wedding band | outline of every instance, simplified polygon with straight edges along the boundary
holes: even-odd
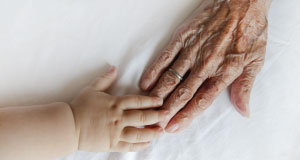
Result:
[[[180,80],[183,80],[183,77],[177,72],[173,69],[171,68],[169,68],[169,71]]]

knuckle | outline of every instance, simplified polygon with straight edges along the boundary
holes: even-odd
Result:
[[[123,123],[124,122],[120,119],[117,119],[113,121],[114,126],[121,126]]]
[[[112,125],[116,127],[120,127],[123,126],[124,122],[123,115],[123,111],[117,108],[113,108],[115,109],[112,109],[110,116],[111,122]]]
[[[181,56],[179,60],[180,60],[181,66],[183,68],[186,66],[191,66],[192,62],[192,58],[190,56],[192,51],[187,51],[189,52],[185,52],[185,54],[181,54]]]
[[[192,89],[186,85],[184,85],[179,88],[178,89],[176,93],[176,99],[180,100],[181,101],[187,101],[191,99],[193,95]]]
[[[201,71],[200,69],[200,72],[198,72],[195,70],[192,72],[190,77],[191,77],[192,80],[193,78],[193,81],[200,81],[201,82],[205,80],[208,75],[209,75],[207,70],[205,69]]]
[[[112,110],[117,110],[122,107],[119,106],[122,106],[118,103],[114,104],[111,106]]]
[[[162,52],[159,58],[159,62],[161,62],[169,60],[171,57],[171,53],[172,55],[170,47],[169,47],[164,50]]]
[[[192,112],[197,113],[199,113],[205,110],[206,110],[209,105],[210,101],[213,99],[211,95],[210,94],[200,93],[195,97],[194,105],[195,104],[193,108],[192,107]]]
[[[154,89],[151,91],[150,95],[159,97],[163,98],[176,86],[179,81],[173,74],[167,71],[167,72],[164,73]]]
[[[116,113],[112,115],[112,118],[111,125],[116,127],[119,128],[123,126],[124,125],[124,121],[121,114],[117,113]]]
[[[175,81],[177,80],[175,76],[170,72],[166,72],[165,76],[163,77],[162,82],[163,84],[168,86],[172,86],[176,85],[177,82]]]
[[[205,101],[203,104],[202,102],[198,101],[198,103],[197,101],[198,105],[192,108],[191,111],[191,112],[195,114],[199,114],[206,110],[208,107]],[[199,105],[200,104],[202,105]]]
[[[123,104],[123,98],[116,98],[112,104],[111,108],[115,110],[121,109]]]
[[[213,87],[211,92],[216,93],[218,93],[222,91],[223,87],[227,85],[228,83],[229,85],[229,81],[227,79],[229,78],[226,77],[218,79],[218,82],[214,82],[219,84],[214,86]]]

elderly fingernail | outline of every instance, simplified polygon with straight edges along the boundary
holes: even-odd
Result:
[[[243,116],[247,118],[249,118],[250,117],[249,106],[250,105],[242,103],[242,101],[237,101],[236,100],[235,105],[239,113]]]
[[[141,85],[142,89],[146,89],[145,90],[149,88],[150,84],[150,80],[146,79],[143,81],[142,81]]]
[[[242,115],[247,118],[251,118],[250,117],[249,105],[248,104],[243,107],[245,108]]]
[[[178,130],[179,126],[177,123],[173,125],[172,126],[167,128],[166,131],[170,133],[173,133]]]

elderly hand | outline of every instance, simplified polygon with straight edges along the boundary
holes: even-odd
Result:
[[[238,112],[247,117],[249,116],[249,110],[248,106],[249,102],[250,92],[256,76],[263,65],[265,55],[267,36],[267,14],[270,0],[220,0],[216,1],[205,1],[195,13],[177,30],[169,44],[154,63],[145,71],[141,79],[140,84],[141,89],[146,90],[152,89],[150,95],[164,98],[168,97],[162,108],[170,110],[170,117],[162,124],[163,128],[167,123],[166,130],[169,132],[176,132],[180,131],[188,126],[196,116],[203,112],[224,89],[231,84],[231,100]],[[181,77],[185,79],[180,83]]]

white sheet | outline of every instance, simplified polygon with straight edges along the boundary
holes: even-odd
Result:
[[[107,63],[115,65],[119,68],[120,75],[117,83],[110,92],[116,95],[131,93],[140,93],[137,84],[140,76],[144,68],[166,44],[174,30],[197,6],[201,0],[153,0],[149,1],[133,0],[116,0],[112,1],[98,0],[53,0],[49,1],[37,0],[1,0],[0,5],[0,106],[11,105],[45,103],[55,101],[68,101],[85,85],[105,70]],[[251,119],[242,118],[233,108],[229,100],[227,90],[222,93],[208,110],[195,120],[189,128],[178,134],[166,134],[154,143],[151,148],[139,153],[101,153],[97,154],[91,153],[77,152],[62,160],[81,160],[85,159],[96,160],[187,160],[191,159],[216,160],[300,160],[300,102],[299,95],[300,65],[299,61],[300,55],[300,4],[299,0],[274,0],[270,13],[269,40],[266,63],[256,82],[252,93],[251,106]]]

